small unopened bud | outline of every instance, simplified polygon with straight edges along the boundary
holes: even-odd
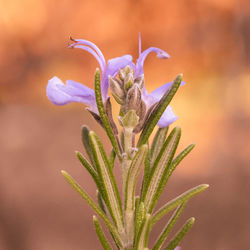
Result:
[[[137,114],[139,117],[139,121],[137,125],[134,129],[133,132],[136,133],[140,132],[140,131],[142,128],[145,121],[146,117],[147,110],[145,102],[142,99],[140,108],[137,113]]]
[[[104,104],[107,116],[113,132],[116,135],[118,135],[118,130],[116,125],[113,119],[112,110],[111,102],[110,101],[110,97],[108,97],[108,98]]]
[[[132,72],[132,70],[130,66],[128,64],[126,67],[120,70],[119,71],[119,78],[123,81],[127,75],[131,72]]]
[[[126,107],[126,111],[128,111],[132,109],[136,111],[137,113],[141,106],[141,91],[137,85],[133,85],[129,90],[126,97],[126,104],[125,102]]]
[[[109,80],[110,87],[112,94],[117,102],[120,104],[124,104],[125,94],[124,90],[122,86],[122,84],[118,79],[110,77]]]
[[[134,81],[135,84],[138,84],[139,88],[142,89],[144,85],[144,75],[140,75],[142,76],[137,77]]]
[[[129,73],[128,73],[124,80],[124,87],[127,92],[132,86],[134,82],[134,80],[133,73],[131,72]]]

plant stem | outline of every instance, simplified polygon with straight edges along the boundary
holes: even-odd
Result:
[[[122,160],[122,181],[123,189],[124,205],[125,203],[126,198],[127,199],[125,191],[127,178],[129,170],[130,169],[132,160],[131,155],[133,140],[133,129],[129,128],[124,128],[124,152],[125,150]],[[124,207],[124,220],[126,236],[126,239],[127,237],[125,249],[127,250],[131,250],[133,249],[134,231],[134,211],[130,209],[129,210],[125,210],[125,205]],[[133,207],[133,204],[129,204],[128,207]]]

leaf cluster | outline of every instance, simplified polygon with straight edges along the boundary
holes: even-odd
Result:
[[[63,170],[62,173],[68,182],[92,208],[108,229],[115,243],[117,249],[138,250],[144,250],[148,249],[148,237],[155,224],[167,214],[172,212],[172,215],[161,233],[154,244],[152,250],[162,249],[173,250],[179,243],[194,223],[194,218],[190,218],[175,235],[172,239],[168,239],[169,233],[171,232],[189,199],[206,189],[209,185],[203,184],[192,188],[169,201],[162,207],[158,210],[154,209],[167,183],[173,172],[179,164],[191,151],[196,145],[192,144],[186,147],[182,152],[175,156],[181,135],[181,129],[176,126],[168,135],[168,128],[159,128],[156,133],[153,139],[152,145],[149,147],[148,140],[161,116],[177,91],[182,79],[181,75],[176,78],[170,88],[164,95],[161,100],[155,107],[145,124],[137,144],[137,152],[130,156],[121,151],[104,107],[102,99],[100,83],[100,74],[97,69],[95,77],[95,89],[97,105],[102,123],[113,147],[109,156],[107,155],[101,142],[95,132],[91,131],[84,125],[82,129],[82,141],[89,159],[85,158],[80,152],[76,152],[77,157],[93,179],[97,188],[97,202],[93,200],[73,178]],[[96,232],[103,248],[108,250],[113,249],[113,246],[107,238],[97,217],[94,215],[93,220]],[[116,156],[122,166],[125,174],[123,179],[124,189],[123,195],[119,192],[117,182],[114,176],[114,165]],[[143,182],[138,184],[138,176],[143,169]],[[135,190],[138,185],[141,193],[137,196]]]

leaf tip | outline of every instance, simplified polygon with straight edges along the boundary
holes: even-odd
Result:
[[[93,137],[97,134],[93,131],[90,131],[89,133],[89,137]]]
[[[194,224],[195,220],[195,219],[196,218],[192,217],[188,220],[188,224],[192,224],[190,225]]]
[[[96,74],[100,74],[100,70],[97,66],[95,73]]]
[[[67,176],[68,174],[65,170],[61,170],[61,174],[64,176]]]

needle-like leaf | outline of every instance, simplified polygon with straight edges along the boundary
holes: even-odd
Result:
[[[135,192],[136,182],[138,178],[139,173],[144,163],[146,156],[148,152],[148,145],[142,145],[136,154],[133,159],[127,176],[125,194],[125,210],[133,210],[134,208],[134,196]]]
[[[186,204],[186,202],[185,202],[181,204],[176,210],[168,222],[166,226],[157,240],[152,250],[157,250],[161,248],[168,235],[172,229],[175,224],[176,224],[177,220],[178,219],[180,215],[183,210],[183,209]]]
[[[169,212],[175,208],[182,203],[189,200],[192,197],[201,192],[205,190],[210,186],[206,184],[201,184],[201,185],[194,187],[183,193],[177,197],[168,202],[168,203],[161,208],[153,215],[152,220],[152,226],[159,220]]]
[[[114,169],[114,164],[116,156],[116,151],[115,153],[114,149],[112,149],[110,154],[109,157],[109,161],[112,169],[113,167]]]
[[[90,161],[95,169],[96,169],[93,157],[93,153],[90,145],[89,138],[89,131],[88,127],[84,125],[83,127],[82,125],[82,131],[81,136],[82,134],[82,142],[85,148],[85,149]]]
[[[76,151],[76,154],[79,160],[82,164],[92,177],[96,183],[97,185],[99,182],[98,177],[98,173],[96,171],[90,164],[87,160],[80,152]]]
[[[150,156],[149,151],[148,153],[145,160],[144,165],[144,171],[143,180],[141,188],[141,195],[142,197],[145,191],[146,186],[147,187],[150,175],[151,168],[150,163]]]
[[[166,177],[165,182],[167,182],[169,178],[172,174],[173,172],[179,164],[192,150],[195,146],[195,144],[191,144],[185,148],[182,152],[177,155],[175,159],[171,162],[171,164],[168,169]]]
[[[138,144],[138,147],[144,144],[148,141],[149,136],[150,136],[162,115],[167,107],[171,101],[173,97],[177,91],[181,83],[182,79],[182,74],[181,74],[177,76],[173,82],[173,83],[167,91],[163,96],[157,105],[152,112],[152,113],[149,118],[146,122],[145,126],[141,134],[137,146]]]
[[[105,205],[103,199],[103,198],[99,190],[97,190],[97,198],[99,206],[106,215],[106,213]]]
[[[102,246],[103,246],[104,250],[112,250],[112,248],[107,239],[106,236],[105,236],[100,224],[96,216],[93,216],[93,220],[96,232],[100,241]]]
[[[105,110],[102,98],[101,89],[100,77],[100,73],[99,69],[96,69],[95,78],[95,93],[96,101],[100,117],[102,121],[102,123],[110,140],[115,151],[119,158],[120,160],[121,158],[119,148],[117,141],[112,129]]]
[[[147,212],[151,213],[162,192],[164,188],[165,180],[168,169],[169,166],[172,160],[178,144],[180,138],[181,132],[180,128],[176,127],[172,131],[168,137],[161,150],[157,158],[156,159],[151,171],[150,170],[150,175],[149,180],[146,187],[145,188],[145,192],[143,193],[142,200],[145,204],[145,209],[146,207]]]
[[[135,205],[136,203],[135,208],[135,215],[134,219],[135,223],[134,238],[135,242],[136,242],[139,232],[141,225],[144,219],[146,214],[144,204],[143,202],[140,202],[140,198],[138,196],[136,199]]]
[[[109,219],[101,209],[95,203],[89,196],[82,188],[66,171],[62,170],[61,172],[67,181],[81,196],[92,208],[100,217],[104,222],[114,237],[118,245],[121,246],[121,240],[117,230],[110,220]]]
[[[118,231],[123,230],[123,215],[121,201],[118,190],[116,182],[113,174],[113,170],[110,165],[109,161],[102,145],[99,139],[96,134],[92,131],[89,132],[90,141],[98,173],[101,182],[103,186],[103,190],[105,194],[106,202],[106,204],[110,212],[110,214],[118,228]]]
[[[96,170],[91,166],[87,160],[80,152],[76,151],[76,154],[78,158],[82,164],[92,177],[95,182],[97,187],[99,191],[99,195],[101,199],[101,196],[106,202],[107,200],[107,198],[106,198],[102,183],[101,184],[100,179]]]
[[[193,225],[195,221],[195,219],[193,217],[188,220],[187,221],[183,226],[181,229],[170,242],[165,249],[166,250],[174,250],[176,246],[177,247],[179,243],[183,238],[186,234],[191,228]]]
[[[151,148],[150,153],[151,158],[150,160],[152,165],[157,157],[165,141],[168,130],[168,127],[164,127],[166,128],[158,128],[158,129],[155,136],[154,137]]]
[[[149,234],[151,219],[151,215],[147,213],[142,222],[137,236],[136,239],[135,246],[135,250],[140,250],[145,248],[143,247],[147,247],[148,234]]]

